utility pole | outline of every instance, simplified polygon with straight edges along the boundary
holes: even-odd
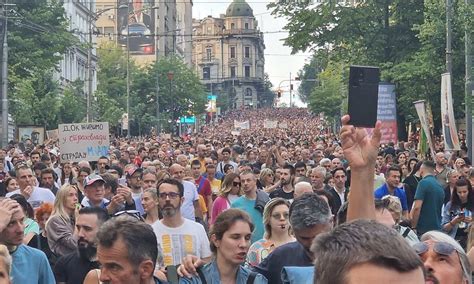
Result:
[[[466,126],[466,144],[468,151],[468,156],[472,162],[473,160],[473,153],[472,148],[473,144],[472,137],[472,99],[473,95],[472,88],[472,76],[473,68],[472,64],[474,58],[472,52],[472,35],[468,23],[466,23],[465,30],[465,104]],[[473,0],[465,0],[466,7],[472,7],[473,3]]]
[[[292,106],[292,88],[293,90],[292,85],[292,79],[291,77],[292,75],[290,71],[290,77],[289,81],[290,85],[290,93],[289,91],[290,99],[290,109]]]
[[[2,93],[2,139],[1,144],[4,149],[8,144],[8,112],[9,108],[8,103],[8,44],[7,40],[8,36],[7,28],[8,18],[8,0],[5,0],[5,3],[2,8],[4,13],[4,25],[3,32],[4,32],[3,36],[2,63],[2,89],[1,87]]]
[[[130,138],[130,128],[131,130],[130,123],[131,118],[130,109],[130,50],[129,52],[130,44],[130,32],[129,28],[130,6],[130,2],[127,6],[127,62],[126,83],[126,90],[127,94],[126,95],[126,99],[127,117],[128,121],[127,138]]]
[[[158,42],[158,38],[156,35],[155,40],[155,50],[156,60],[155,64],[156,70],[156,107],[157,127],[157,135],[158,137],[161,131],[161,126],[160,113],[159,106],[160,108],[159,99],[159,93],[160,89],[159,82],[159,68],[158,64],[159,56],[158,51],[159,53]],[[158,30],[157,33],[155,34],[158,34]]]
[[[450,74],[449,75],[451,78],[452,74],[452,0],[446,0],[446,52],[445,50],[446,58],[446,72]]]
[[[93,25],[92,21],[94,20],[93,14],[93,1],[90,1],[88,17],[89,29],[88,45],[87,62],[87,77],[86,81],[87,83],[86,108],[86,122],[91,122],[91,106],[92,86],[92,57],[93,39],[92,35],[93,31]]]

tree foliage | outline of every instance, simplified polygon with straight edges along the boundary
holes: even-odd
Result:
[[[130,125],[132,135],[140,135],[149,131],[159,123],[156,116],[157,102],[157,77],[159,89],[158,97],[160,109],[160,125],[166,125],[182,116],[188,115],[198,115],[204,112],[207,96],[202,85],[194,72],[178,57],[163,57],[153,64],[142,67],[137,66],[132,60],[129,65],[130,87]],[[127,105],[126,79],[127,75],[127,66],[126,57],[123,51],[109,44],[101,47],[99,51],[99,68],[98,77],[99,81],[97,97],[99,119],[116,125],[123,114],[126,113]],[[172,80],[168,80],[168,72],[173,74]]]
[[[382,80],[396,83],[399,115],[403,120],[414,121],[418,120],[412,102],[421,99],[426,99],[432,104],[435,121],[439,121],[440,74],[445,72],[445,50],[446,38],[444,0],[366,0],[354,5],[335,4],[339,1],[328,1],[316,6],[311,6],[310,1],[291,2],[285,1],[277,1],[269,5],[274,15],[287,18],[289,35],[285,40],[285,44],[291,47],[294,52],[311,50],[315,53],[313,61],[326,51],[324,62],[312,62],[304,67],[300,73],[303,80],[301,90],[303,99],[310,94],[310,106],[315,107],[315,99],[311,97],[319,94],[321,86],[317,87],[314,92],[309,92],[311,85],[303,79],[314,76],[312,67],[322,67],[316,72],[324,76],[326,66],[331,66],[335,63],[341,63],[346,66],[351,65],[372,65],[382,67]],[[462,114],[461,103],[464,91],[464,29],[467,24],[469,31],[474,28],[472,17],[474,8],[465,6],[463,1],[453,1],[453,93],[455,113]]]

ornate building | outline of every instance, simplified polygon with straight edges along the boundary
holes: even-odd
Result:
[[[263,96],[265,91],[264,80],[264,51],[265,47],[263,36],[259,29],[251,7],[243,0],[234,0],[227,9],[226,14],[216,18],[209,16],[200,20],[193,20],[193,65],[201,80],[211,94],[217,96],[217,104],[226,108],[235,108],[248,107],[253,108],[260,107],[269,103],[264,101]]]

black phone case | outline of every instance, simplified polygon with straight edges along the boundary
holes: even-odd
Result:
[[[348,123],[358,127],[365,127],[372,128],[375,126],[377,119],[378,95],[378,91],[380,79],[380,71],[378,67],[358,66],[351,66],[350,69],[349,84],[348,107],[348,112],[350,116],[350,122]]]

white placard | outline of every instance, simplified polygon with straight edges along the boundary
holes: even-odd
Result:
[[[270,129],[277,128],[278,122],[279,121],[265,120],[264,121],[264,128]]]
[[[108,122],[97,122],[95,123],[86,123],[64,124],[60,124],[58,128],[59,130],[59,138],[60,156],[62,161],[66,161],[77,162],[82,160],[93,161],[97,161],[100,156],[108,156],[109,146],[110,146],[109,131],[109,126]]]

